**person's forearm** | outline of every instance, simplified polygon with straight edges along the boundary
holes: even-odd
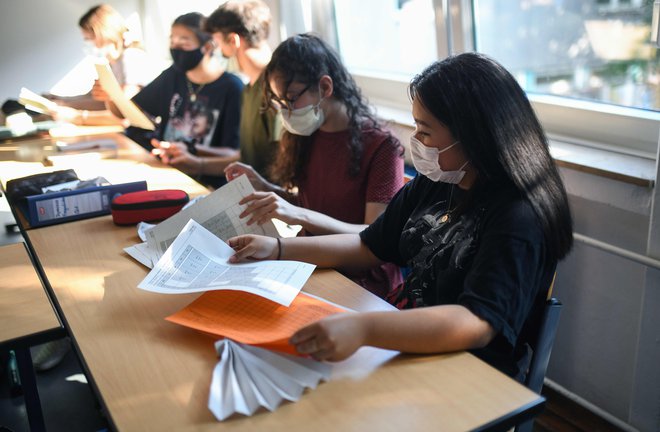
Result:
[[[223,175],[225,168],[230,164],[238,160],[240,155],[238,152],[236,154],[226,157],[218,157],[198,156],[199,164],[199,175],[212,175],[216,176]]]
[[[225,159],[231,159],[231,163],[240,159],[240,151],[236,149],[225,147],[212,147],[197,145],[196,148],[199,156],[208,157],[219,157]]]
[[[401,311],[385,312],[370,312],[360,314],[356,317],[365,334],[364,346],[365,345],[411,353],[432,353],[449,352],[484,347],[493,339],[494,333],[490,324],[473,314],[469,309],[459,305],[442,305]]]
[[[307,209],[300,208],[299,219],[297,224],[301,225],[307,232],[315,235],[338,234],[358,234],[368,226],[365,224],[352,224],[341,221],[321,213]]]
[[[339,234],[327,236],[290,238],[280,239],[281,254],[279,259],[303,261],[314,264],[320,267],[329,268],[361,269],[373,267],[382,262],[368,249],[357,234]]]

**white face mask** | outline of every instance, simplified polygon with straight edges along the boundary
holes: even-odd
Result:
[[[410,143],[413,164],[418,172],[435,182],[441,181],[445,183],[458,184],[463,178],[466,173],[463,169],[467,164],[467,160],[458,170],[452,171],[444,171],[440,166],[438,160],[439,155],[456,145],[460,141],[456,141],[449,146],[441,150],[437,148],[426,146],[413,136],[411,136]]]
[[[112,45],[108,44],[100,48],[96,46],[95,42],[92,40],[84,40],[84,46],[83,51],[85,55],[92,57],[96,59],[108,59],[115,51]]]
[[[317,105],[310,105],[297,109],[290,110],[282,107],[282,124],[286,130],[295,135],[308,136],[318,130],[325,120],[323,110],[319,107],[323,99],[321,99]]]

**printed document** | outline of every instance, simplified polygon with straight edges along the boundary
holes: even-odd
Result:
[[[227,262],[234,253],[233,249],[194,220],[190,220],[144,280],[137,286],[142,289],[162,293],[188,293],[220,289],[244,291],[258,295],[285,306],[289,306],[313,272],[315,265],[294,261],[263,261],[235,264]]]
[[[262,225],[255,224],[247,226],[247,218],[243,219],[238,217],[247,206],[238,204],[242,198],[254,193],[254,189],[245,174],[228,183],[202,199],[194,205],[186,208],[162,222],[146,232],[147,242],[150,248],[154,250],[158,257],[162,256],[188,221],[192,219],[224,241],[235,236],[245,234],[256,234],[274,237],[279,236],[274,224],[270,221]]]
[[[95,63],[96,72],[102,87],[108,94],[110,98],[119,110],[129,122],[133,126],[148,130],[156,129],[153,123],[131,100],[127,98],[120,86],[109,65],[105,63]]]

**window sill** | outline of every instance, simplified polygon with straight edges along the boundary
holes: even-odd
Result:
[[[612,147],[589,142],[579,141],[558,135],[549,135],[550,152],[558,166],[650,189],[655,185],[656,166],[655,155],[639,151],[634,154],[626,154]],[[379,118],[400,127],[414,129],[414,122],[410,111],[372,100],[376,107],[376,112]],[[406,148],[408,143],[402,140]]]

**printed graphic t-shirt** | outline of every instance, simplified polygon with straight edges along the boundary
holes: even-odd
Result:
[[[492,326],[496,335],[489,345],[472,352],[505,373],[520,380],[524,377],[529,357],[528,345],[530,324],[541,310],[556,267],[556,261],[548,258],[544,236],[540,223],[530,204],[509,185],[491,185],[475,195],[470,206],[461,213],[455,213],[456,205],[467,199],[466,193],[457,186],[434,182],[419,174],[397,194],[381,217],[359,235],[374,254],[382,260],[408,266],[411,271],[403,284],[392,292],[388,300],[400,308],[408,308],[452,304],[462,305]]]

